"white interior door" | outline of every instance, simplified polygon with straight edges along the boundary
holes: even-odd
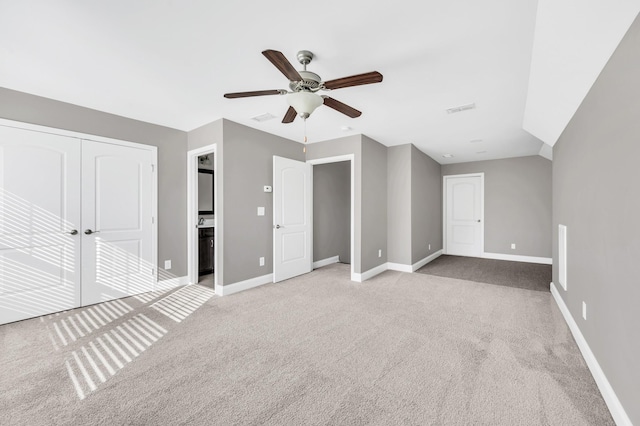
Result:
[[[311,244],[312,231],[311,226],[311,165],[302,162],[280,157],[274,155],[273,180],[273,200],[274,210],[273,214],[274,226],[273,234],[274,242],[274,265],[273,269],[274,283],[312,271]]]
[[[483,230],[483,177],[479,175],[472,176],[445,177],[446,205],[445,212],[446,226],[446,254],[463,256],[480,257],[484,251]]]
[[[79,139],[8,127],[0,126],[0,324],[6,323],[77,307],[80,303],[80,234],[73,234],[73,230],[80,230],[80,199],[81,143]]]
[[[82,305],[88,305],[153,290],[155,281],[155,266],[152,257],[153,230],[152,195],[153,157],[151,151],[125,146],[84,140],[83,144],[82,195],[82,234],[83,244]]]

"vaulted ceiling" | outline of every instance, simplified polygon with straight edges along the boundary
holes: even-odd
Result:
[[[639,1],[614,1],[540,0],[540,12],[536,0],[486,0],[373,2],[361,0],[296,3],[274,0],[268,2],[115,0],[106,2],[62,0],[21,2],[0,0],[0,86],[187,131],[222,117],[293,140],[303,141],[305,125],[298,117],[292,124],[279,123],[288,107],[282,95],[229,100],[222,97],[225,92],[288,88],[287,80],[260,52],[266,49],[280,50],[297,67],[296,52],[305,48],[317,55],[308,67],[326,80],[376,70],[385,76],[381,84],[333,90],[331,96],[364,112],[355,120],[322,106],[305,123],[309,143],[361,132],[388,146],[411,143],[443,164],[449,163],[539,154],[543,141],[552,146],[640,9]],[[450,114],[445,109],[475,102],[476,109]],[[259,123],[251,118],[267,112],[276,118]],[[569,64],[586,72],[575,82]],[[581,46],[585,36],[591,48],[574,50]],[[606,19],[598,19],[600,9],[606,10]]]

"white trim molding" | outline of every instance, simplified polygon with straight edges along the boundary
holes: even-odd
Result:
[[[399,271],[400,272],[412,273],[434,260],[443,254],[443,250],[441,249],[415,263],[412,265],[389,262],[382,264],[367,271],[361,274],[355,274],[355,278],[354,281],[362,282],[379,274],[387,270]]]
[[[352,281],[362,282],[371,278],[381,273],[386,271],[388,269],[387,263],[382,264],[368,270],[361,274],[355,273],[352,274]]]
[[[577,344],[600,391],[608,407],[615,422],[619,426],[632,426],[632,423],[600,366],[596,358],[562,298],[553,282],[550,285],[551,293],[559,308]]]
[[[306,160],[307,164],[316,165],[325,164],[346,161],[350,161],[350,257],[351,261],[350,266],[350,270],[351,280],[361,282],[360,278],[362,274],[355,274],[355,247],[356,243],[355,236],[355,154],[347,154],[343,155]],[[312,206],[313,204],[313,195],[312,197]],[[312,177],[313,175],[313,168],[312,170]]]
[[[154,290],[166,290],[180,286],[186,285],[190,284],[189,276],[184,276],[180,277],[176,277],[164,280],[158,281]]]
[[[223,232],[223,214],[222,202],[223,204],[220,167],[221,163],[221,156],[218,149],[218,145],[216,143],[188,151],[186,156],[187,162],[187,246],[188,276],[191,282],[197,283],[198,277],[198,230],[197,226],[198,220],[198,197],[197,187],[198,165],[198,156],[208,154],[213,154],[214,158],[214,215],[215,219],[214,248],[214,269],[216,272],[214,275],[214,287],[217,288],[219,283],[219,279],[222,275],[223,259],[223,254],[221,249],[220,251]]]
[[[0,126],[3,126],[16,128],[69,137],[80,139],[113,144],[123,146],[127,146],[139,149],[148,150],[153,150],[157,151],[158,148],[155,146],[101,136],[92,134],[73,131],[52,127],[5,119],[0,118]]]
[[[387,262],[387,269],[390,270],[402,272],[411,273],[413,272],[412,265],[396,263],[391,262]]]
[[[552,265],[552,258],[540,257],[529,256],[515,255],[496,253],[492,253],[484,252],[481,257],[483,258],[499,260],[503,260],[520,262],[533,263],[541,264]]]
[[[321,268],[322,267],[339,262],[339,256],[334,256],[332,257],[313,262],[313,269]]]
[[[441,249],[428,256],[412,265],[412,269],[411,273],[416,271],[425,265],[431,262],[442,255],[443,254],[443,250]]]
[[[225,296],[229,295],[253,288],[263,285],[268,284],[273,282],[273,274],[267,274],[265,275],[223,286],[219,285],[215,285],[215,293],[220,296]]]
[[[439,250],[411,265],[389,262],[387,264],[387,269],[397,271],[403,272],[412,273],[416,271],[425,265],[429,263],[443,254],[443,250]]]

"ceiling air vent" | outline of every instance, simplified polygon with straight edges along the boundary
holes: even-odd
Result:
[[[265,113],[252,117],[251,119],[256,121],[258,122],[262,122],[275,118],[275,116],[269,113]]]
[[[475,109],[476,107],[475,103],[470,103],[472,104],[469,104],[453,107],[446,109],[446,113],[451,114],[456,113],[468,110]]]

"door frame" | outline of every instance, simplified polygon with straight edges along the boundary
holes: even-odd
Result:
[[[480,257],[484,257],[484,244],[485,240],[484,236],[485,232],[484,203],[485,205],[484,194],[485,194],[484,187],[484,172],[479,172],[475,173],[461,174],[443,176],[443,201],[442,205],[443,213],[443,254],[448,254],[447,249],[447,183],[449,179],[458,178],[480,177],[480,218],[481,222],[480,237],[481,246]]]
[[[305,161],[313,166],[323,164],[333,163],[346,161],[350,161],[350,258],[350,277],[351,281],[357,281],[355,271],[355,187],[355,154],[345,154],[345,155],[326,157],[309,160]],[[314,202],[313,191],[313,168],[312,166],[311,176],[312,180],[311,191],[311,222],[312,227],[311,238],[311,254],[312,270],[313,268],[313,206]]]
[[[219,158],[220,157],[216,143],[187,151],[187,241],[188,245],[187,249],[187,258],[188,268],[187,272],[188,282],[192,284],[198,284],[198,256],[199,252],[198,243],[198,230],[197,226],[198,206],[198,157],[207,154],[213,154],[214,158],[213,166],[214,188],[214,290],[218,295],[219,287],[219,278],[222,272],[221,267],[222,261],[221,257],[222,253],[219,249],[222,233],[222,209],[221,205],[222,201],[221,191],[222,185],[219,184],[219,177],[218,173],[221,162]]]
[[[78,139],[117,145],[150,151],[152,155],[152,197],[151,206],[153,222],[152,225],[152,261],[154,272],[154,279],[156,284],[158,281],[158,149],[156,146],[105,137],[51,127],[10,120],[0,118],[0,126],[9,127],[69,137]]]

